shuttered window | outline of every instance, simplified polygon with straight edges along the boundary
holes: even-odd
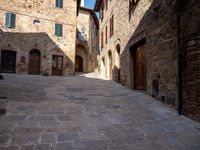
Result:
[[[63,0],[56,0],[56,7],[61,8],[63,8]]]
[[[10,13],[12,12],[8,12],[6,13],[5,22],[5,26],[8,28],[15,28],[16,24],[16,14]]]
[[[104,16],[104,4],[102,4],[100,11],[101,22],[103,20]]]
[[[105,42],[107,43],[108,42],[107,33],[108,30],[106,25],[106,31],[105,40],[106,38]]]
[[[55,35],[59,37],[62,37],[63,33],[63,25],[61,24],[55,24]]]
[[[110,38],[114,33],[114,16],[113,14],[110,20]]]
[[[104,44],[104,38],[103,40],[104,36],[103,32],[101,32],[101,48],[103,48]]]

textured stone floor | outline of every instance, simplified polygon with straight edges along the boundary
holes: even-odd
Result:
[[[193,121],[183,116],[178,116],[176,112],[172,109],[144,94],[139,92],[129,90],[111,81],[107,81],[93,78],[92,73],[84,77],[80,76],[76,77],[49,77],[21,75],[5,75],[5,80],[0,81],[0,96],[8,96],[7,113],[5,116],[1,116],[0,127],[0,150],[200,150],[200,124]]]

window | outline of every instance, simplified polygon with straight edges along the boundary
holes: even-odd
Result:
[[[108,40],[107,35],[107,25],[106,27],[106,32],[105,37],[106,35],[105,40],[106,44]]]
[[[56,0],[56,7],[61,8],[63,8],[63,0]]]
[[[103,32],[101,32],[101,48],[103,48],[104,44],[104,38],[103,40],[104,36]]]
[[[100,15],[102,21],[104,17],[104,5],[103,3],[100,10]]]
[[[5,22],[5,26],[8,28],[15,28],[16,24],[16,14],[10,13],[12,12],[7,12],[6,15]]]
[[[61,24],[55,24],[55,35],[59,37],[62,37],[63,33],[63,25]]]
[[[113,14],[110,20],[110,38],[114,33],[114,16]]]

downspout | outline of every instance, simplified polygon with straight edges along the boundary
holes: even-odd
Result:
[[[178,114],[181,115],[182,115],[183,111],[183,64],[182,60],[183,56],[182,58],[181,43],[180,28],[180,17],[181,19],[180,12],[180,0],[176,0],[176,9],[177,25],[177,41],[178,57]]]

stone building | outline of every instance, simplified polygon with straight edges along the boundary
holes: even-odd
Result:
[[[98,63],[99,55],[99,22],[94,10],[83,7],[80,7],[79,12],[79,14],[77,20],[77,42],[76,51],[75,68],[76,72],[92,72],[96,70],[98,70],[99,62]]]
[[[21,0],[3,1],[0,2],[0,23],[1,27],[0,40],[0,63],[1,72],[15,73],[20,74],[39,74],[48,73],[51,75],[70,75],[74,74],[75,67],[76,36],[77,18],[77,14],[80,2],[79,0]]]
[[[112,79],[131,89],[144,91],[148,94],[153,96],[162,101],[172,106],[178,110],[179,114],[183,114],[200,121],[200,97],[199,92],[200,86],[200,38],[200,30],[199,26],[200,22],[200,12],[199,14],[200,3],[195,0],[186,1],[174,0],[111,0],[97,0],[95,6],[96,11],[100,12],[100,38],[101,50],[100,54],[101,62],[101,73],[103,78],[108,79]]]

